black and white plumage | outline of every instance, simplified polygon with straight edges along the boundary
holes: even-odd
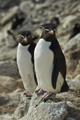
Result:
[[[47,24],[43,25],[43,30],[42,35],[39,41],[36,46],[34,54],[35,65],[35,69],[38,83],[39,88],[43,89],[43,90],[48,92],[55,93],[61,92],[68,91],[69,88],[65,80],[66,74],[66,65],[65,58],[63,54],[60,46],[56,38],[55,31],[56,26],[53,24]]]
[[[30,93],[33,93],[36,88],[37,83],[34,69],[34,51],[36,44],[35,45],[34,40],[38,37],[36,36],[32,36],[31,32],[29,31],[23,31],[18,34],[21,34],[21,38],[19,38],[19,42],[17,52],[17,63],[19,71],[20,74],[23,82],[24,88],[25,88],[27,93],[25,93],[30,95]]]

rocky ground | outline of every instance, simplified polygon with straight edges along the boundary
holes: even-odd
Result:
[[[61,0],[15,0],[17,1],[11,0],[0,0],[0,120],[10,120],[14,119],[14,116],[17,116],[17,119],[23,119],[32,120],[35,114],[35,118],[33,119],[37,120],[67,120],[80,120],[80,1],[78,0],[69,0],[65,1]],[[14,35],[18,32],[22,30],[30,30],[34,33],[36,33],[40,35],[41,31],[40,27],[42,24],[52,22],[56,24],[55,17],[59,19],[57,23],[57,30],[56,35],[64,53],[66,58],[67,70],[67,74],[66,78],[70,88],[69,92],[58,94],[56,96],[56,100],[57,98],[59,102],[62,102],[58,104],[64,106],[62,107],[64,112],[60,112],[60,118],[56,118],[50,117],[53,116],[51,109],[53,109],[53,106],[59,106],[55,105],[57,101],[57,99],[53,105],[52,101],[51,103],[47,103],[43,102],[38,106],[40,107],[35,108],[35,113],[33,112],[33,114],[30,113],[34,110],[34,104],[32,108],[32,103],[35,103],[34,99],[37,99],[36,103],[36,105],[39,100],[41,98],[39,98],[34,94],[34,95],[31,101],[24,96],[23,95],[24,88],[19,74],[18,71],[16,63],[17,39],[12,36]],[[79,28],[77,33],[74,37],[70,38],[74,28],[77,23],[78,23]],[[43,119],[42,118],[38,118],[37,113],[38,111],[41,116],[47,113],[47,114],[51,114],[51,116],[47,116]],[[47,104],[48,106],[48,110],[50,111],[45,111],[44,108],[46,109]],[[13,32],[12,33],[11,35],[9,31]],[[31,114],[30,119],[28,116]],[[25,115],[24,119],[22,117]],[[65,101],[67,102],[65,104],[64,101]],[[30,103],[30,108],[29,106]],[[12,116],[13,113],[13,118]]]

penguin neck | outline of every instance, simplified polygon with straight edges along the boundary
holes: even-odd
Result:
[[[62,51],[58,41],[55,36],[55,39],[52,40],[51,43],[50,49],[52,49],[55,55],[58,56],[62,53]]]
[[[55,33],[53,34],[55,35],[52,35],[49,33],[47,34],[42,35],[42,38],[47,42],[52,42],[50,43],[55,42],[57,41]]]
[[[29,47],[29,45],[23,46],[20,42],[19,44],[19,48],[21,49],[25,49]]]

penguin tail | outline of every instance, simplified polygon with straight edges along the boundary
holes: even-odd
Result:
[[[65,92],[69,91],[69,87],[66,81],[65,81],[61,89],[61,92]]]

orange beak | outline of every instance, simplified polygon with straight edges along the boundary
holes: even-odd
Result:
[[[26,36],[24,39],[25,42],[28,42],[28,40]]]
[[[54,31],[52,29],[49,33],[53,35],[54,33]]]

